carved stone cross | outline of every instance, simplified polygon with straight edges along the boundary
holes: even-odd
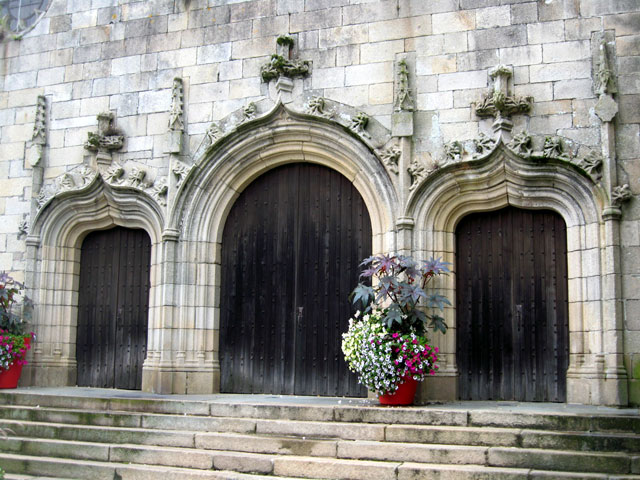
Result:
[[[84,146],[87,150],[97,152],[97,163],[110,165],[112,158],[111,151],[121,149],[124,143],[124,137],[120,131],[115,128],[114,124],[114,115],[110,112],[102,113],[97,116],[98,122],[98,132],[89,132],[87,141]]]
[[[512,74],[512,68],[505,66],[500,66],[490,71],[490,76],[493,80],[493,88],[481,101],[476,104],[476,114],[480,117],[491,117],[495,118],[493,128],[496,133],[509,132],[512,130],[513,124],[508,118],[515,113],[527,113],[531,110],[532,97],[519,97],[510,94],[509,89],[508,81]]]

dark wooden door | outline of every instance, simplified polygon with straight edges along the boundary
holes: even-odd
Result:
[[[463,218],[456,231],[457,241],[456,271],[457,345],[457,361],[459,369],[459,393],[462,400],[503,400],[564,402],[566,398],[566,373],[568,366],[568,320],[566,242],[566,227],[562,218],[555,212],[523,210],[510,207],[499,211],[473,214]]]
[[[81,251],[80,281],[76,356],[78,372],[77,382],[79,386],[131,389],[141,389],[142,367],[146,355],[151,246],[149,237],[144,230],[117,228],[109,230],[92,232],[84,240]]]
[[[330,169],[318,165],[291,164],[270,171],[257,179],[241,194],[229,214],[223,234],[222,254],[221,333],[220,341],[221,391],[237,393],[261,393],[342,396],[366,396],[366,389],[357,384],[357,378],[349,372],[341,351],[342,332],[346,332],[352,311],[347,297],[358,281],[360,261],[371,253],[371,225],[367,209],[359,193],[345,177]]]

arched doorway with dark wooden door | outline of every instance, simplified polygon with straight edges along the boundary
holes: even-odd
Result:
[[[342,333],[347,330],[348,320],[353,313],[347,297],[358,281],[360,261],[371,254],[371,221],[362,197],[351,182],[335,170],[319,165],[304,163],[293,163],[274,168],[256,179],[242,192],[231,209],[226,221],[222,241],[221,320],[220,344],[221,392],[342,396],[366,396],[366,391],[348,370],[341,351]]]
[[[146,356],[150,279],[151,241],[145,230],[118,227],[89,233],[82,242],[80,264],[80,278],[76,350],[77,370],[77,385],[108,388],[140,389],[142,382],[142,367]]]
[[[466,215],[456,227],[456,282],[457,362],[459,370],[459,395],[462,400],[506,400],[566,402],[566,376],[569,363],[569,346],[566,225],[561,216],[550,210],[527,210],[508,207],[500,210]]]

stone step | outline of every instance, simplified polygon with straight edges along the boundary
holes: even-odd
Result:
[[[0,453],[0,462],[7,472],[6,480],[25,480],[50,478],[61,479],[88,480],[236,480],[300,480],[307,477],[278,476],[257,474],[251,474],[226,470],[198,470],[175,467],[80,460]]]
[[[100,391],[89,397],[74,395],[58,395],[24,391],[0,392],[0,404],[34,406],[113,412],[172,414],[229,418],[314,421],[320,422],[333,421],[352,423],[441,425],[554,430],[559,431],[604,431],[640,433],[640,415],[627,413],[595,413],[588,411],[582,412],[577,406],[572,409],[565,406],[566,413],[552,411],[546,412],[535,405],[522,411],[513,411],[508,408],[484,408],[463,404],[389,408],[380,406],[365,399],[335,399],[335,404],[319,405],[297,404],[268,404],[245,399],[239,402],[230,402],[222,395],[206,400],[169,399],[162,397],[150,397],[135,393],[127,393],[120,397],[104,392],[104,398],[99,397]]]
[[[267,435],[277,435],[368,440],[382,440],[398,442],[482,446],[519,446],[531,448],[562,449],[584,451],[609,451],[632,452],[640,451],[640,435],[614,432],[559,432],[510,428],[407,425],[393,425],[323,422],[288,421],[176,415],[113,413],[33,407],[23,408],[2,406],[0,410],[0,417],[13,419],[0,422],[7,428],[19,428],[18,435],[31,437],[41,435],[47,438],[63,438],[88,441],[101,441],[113,443],[137,443],[188,447],[194,445],[194,434],[200,431],[213,432],[257,433]],[[98,430],[84,429],[78,430],[70,427],[82,424],[106,427]],[[64,431],[47,433],[49,423]],[[125,427],[121,434],[111,428]],[[15,420],[25,420],[16,425]],[[156,436],[153,430],[160,430]]]
[[[286,456],[312,458],[300,454],[305,452],[304,442],[299,439],[292,439],[297,446],[297,452],[293,452],[287,439],[249,439],[233,438],[229,441],[222,435],[203,434],[200,439],[196,438],[196,448],[162,447],[151,445],[97,443],[20,437],[9,437],[0,444],[0,451],[27,455],[93,461],[159,465],[184,468],[228,470],[269,474],[274,473],[274,462]],[[626,474],[640,471],[640,457],[619,453],[591,453],[505,447],[480,447],[341,440],[336,442],[310,443],[309,449],[321,447],[316,453],[321,453],[319,460],[331,460],[335,458],[345,460],[381,461],[390,464],[410,462],[459,465],[468,464],[493,467],[530,468],[544,470]],[[304,471],[293,474],[304,476]]]

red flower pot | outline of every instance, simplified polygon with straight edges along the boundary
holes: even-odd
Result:
[[[382,395],[379,396],[379,402],[383,405],[413,405],[415,395],[417,388],[418,382],[411,377],[405,377],[403,383],[399,384],[397,390],[393,393]]]
[[[7,370],[0,370],[0,389],[11,389],[16,388],[22,371],[23,365],[16,362],[10,366]],[[29,336],[24,338],[25,346],[30,345],[31,340],[31,336]]]

